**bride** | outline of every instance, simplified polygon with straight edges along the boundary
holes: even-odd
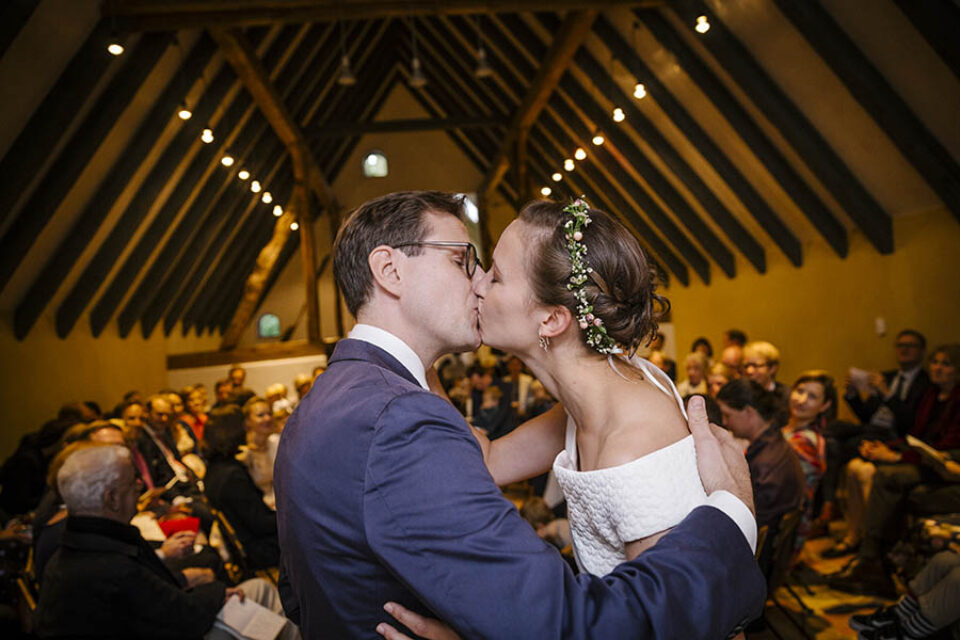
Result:
[[[545,418],[526,423],[504,438],[490,441],[478,434],[488,469],[498,486],[531,477],[552,467],[567,500],[575,555],[582,570],[601,576],[650,547],[706,498],[697,469],[695,449],[680,396],[665,373],[633,353],[657,331],[657,319],[670,305],[655,292],[658,278],[635,237],[611,215],[590,207],[581,199],[568,206],[546,201],[530,202],[500,236],[489,271],[473,285],[480,300],[480,331],[484,343],[519,356],[561,405]]]

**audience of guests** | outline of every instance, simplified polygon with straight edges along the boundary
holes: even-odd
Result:
[[[238,459],[245,463],[255,485],[262,491],[264,503],[272,509],[276,509],[273,484],[273,471],[279,440],[279,431],[269,401],[260,397],[253,397],[242,407],[247,431],[246,445],[242,447]]]
[[[706,376],[707,384],[707,391],[709,396],[715,399],[720,389],[727,384],[738,378],[737,372],[721,362],[717,362],[710,366]]]
[[[707,338],[701,336],[694,341],[691,347],[691,352],[701,352],[708,363],[713,357],[713,349],[711,344]]]
[[[717,396],[724,424],[734,435],[748,441],[746,455],[750,471],[758,527],[767,526],[767,540],[774,540],[782,517],[802,506],[805,494],[805,479],[800,459],[773,421],[779,408],[778,398],[753,380],[741,379],[729,383],[720,390]],[[771,548],[768,544],[758,559],[766,575],[769,568]]]
[[[57,483],[68,510],[62,542],[45,568],[36,617],[38,634],[42,637],[105,637],[128,638],[143,637],[200,638],[212,631],[219,610],[230,597],[248,597],[282,615],[278,592],[267,580],[255,579],[231,588],[213,579],[212,573],[196,573],[190,579],[182,571],[178,575],[168,569],[129,521],[135,513],[141,488],[126,447],[114,445],[99,445],[76,451],[66,459],[57,476]],[[283,632],[288,639],[300,636],[294,626],[288,623]]]
[[[262,491],[258,488],[245,465],[237,459],[241,446],[248,440],[243,411],[235,405],[212,410],[205,432],[203,444],[208,462],[207,474],[204,481],[206,495],[212,506],[224,513],[245,549],[251,569],[278,567],[279,555],[276,513],[264,503]]]
[[[764,341],[755,341],[744,346],[742,353],[742,363],[740,368],[743,375],[757,382],[765,389],[776,394],[781,400],[780,411],[778,415],[779,424],[783,426],[788,416],[790,390],[787,386],[776,380],[776,375],[779,369],[780,359],[779,350],[771,343]]]

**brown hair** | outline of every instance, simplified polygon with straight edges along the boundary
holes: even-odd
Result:
[[[648,260],[635,236],[609,214],[591,207],[589,214],[592,221],[584,231],[582,242],[588,249],[585,260],[592,272],[584,287],[594,315],[602,320],[609,335],[631,353],[656,333],[659,318],[669,310],[669,300],[655,293],[658,277],[655,268]],[[567,286],[571,273],[571,259],[562,224],[571,217],[563,211],[564,205],[548,201],[533,201],[520,210],[519,219],[534,229],[538,244],[530,254],[529,272],[534,293],[542,304],[565,306],[577,318],[577,299]]]
[[[792,385],[791,390],[805,382],[815,382],[820,384],[824,390],[824,401],[828,401],[832,404],[820,416],[828,421],[832,421],[836,419],[838,409],[837,402],[837,392],[833,378],[827,371],[821,370],[809,370],[802,373]]]
[[[404,243],[422,241],[427,233],[426,212],[451,214],[459,218],[462,214],[464,197],[437,191],[410,191],[393,193],[368,201],[353,211],[338,232],[334,245],[334,275],[349,311],[356,317],[359,310],[367,301],[373,286],[373,281],[368,262],[368,258],[373,249],[382,245],[394,246]],[[401,249],[407,256],[420,255],[420,247],[412,246]]]

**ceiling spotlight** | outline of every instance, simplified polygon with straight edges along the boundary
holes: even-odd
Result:
[[[570,172],[574,170],[575,166],[574,160],[569,158],[564,160],[563,166],[564,170]]]
[[[283,215],[284,211],[281,205],[278,204],[274,206],[273,210],[273,214],[275,217],[279,217]]]
[[[477,66],[475,72],[475,76],[478,78],[486,78],[493,75],[493,70],[490,66],[487,60],[485,49],[480,47],[477,53]]]
[[[543,186],[540,191],[543,196],[548,196],[552,193],[552,189],[548,186]]]
[[[214,135],[211,128],[206,128],[202,131],[201,138],[202,142],[209,144],[214,141]]]
[[[250,185],[250,188],[251,192],[255,193],[259,193],[261,190],[261,185],[259,181],[255,180],[253,180]]]
[[[356,77],[351,69],[349,57],[348,55],[344,54],[341,58],[339,73],[336,82],[342,86],[351,86],[357,83]]]
[[[192,112],[186,105],[186,103],[181,103],[180,107],[177,114],[180,119],[185,121],[188,120],[192,117]]]
[[[261,197],[261,201],[265,204],[269,204],[272,203],[272,194],[268,191],[264,191]]]
[[[588,156],[583,148],[577,148],[574,154],[575,159],[581,161],[583,160]]]
[[[115,56],[121,55],[125,49],[115,38],[108,44],[107,49],[109,53]]]
[[[238,172],[237,177],[242,180],[247,180],[250,176],[250,175],[249,171],[242,169]]]
[[[224,155],[221,159],[221,164],[226,167],[229,167],[233,165],[235,161],[233,157],[229,155]]]
[[[558,182],[562,180],[562,174],[558,172],[554,172],[551,177],[554,182]]]
[[[597,146],[600,146],[604,144],[605,140],[604,136],[597,130],[592,138],[592,143]]]
[[[635,98],[640,99],[644,98],[647,93],[645,87],[642,83],[636,83],[633,94]]]
[[[615,122],[621,122],[625,119],[625,115],[622,109],[618,107],[613,109],[612,117]]]
[[[705,33],[709,30],[711,25],[709,23],[706,15],[702,15],[697,18],[697,22],[695,26],[695,30],[701,34]]]
[[[293,222],[292,224],[291,222],[290,229],[294,231],[295,231],[299,229],[299,225],[297,222]]]
[[[422,70],[419,58],[414,57],[411,64],[412,69],[409,81],[409,85],[413,88],[419,89],[425,86],[427,82]]]

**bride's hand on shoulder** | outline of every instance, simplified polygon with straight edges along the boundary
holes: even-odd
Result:
[[[438,620],[421,616],[396,603],[389,602],[383,607],[388,613],[418,636],[427,640],[460,640],[459,636],[449,626]],[[413,640],[408,636],[402,633],[387,623],[381,623],[376,628],[376,632],[388,640]]]
[[[755,514],[749,468],[742,448],[737,443],[731,432],[719,426],[709,423],[703,398],[694,396],[687,407],[689,427],[695,442],[698,468],[705,491],[708,495],[718,490],[727,490],[739,499]]]

